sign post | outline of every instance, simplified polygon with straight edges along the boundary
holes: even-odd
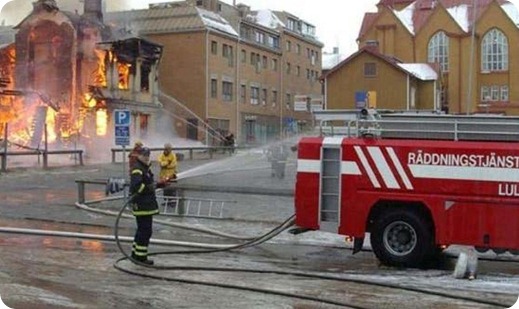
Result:
[[[123,176],[125,180],[127,178],[126,165],[126,151],[125,147],[130,144],[130,128],[131,118],[130,111],[126,109],[115,109],[114,112],[114,125],[115,141],[115,145],[122,146],[123,152],[122,151],[123,159],[122,157],[123,165]],[[124,190],[125,199],[126,197],[126,190]]]

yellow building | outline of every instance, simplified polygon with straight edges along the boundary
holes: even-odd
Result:
[[[510,115],[519,115],[519,14],[517,9],[510,1],[496,0],[415,0],[381,0],[377,5],[378,9],[377,13],[366,13],[361,28],[358,40],[359,48],[369,47],[388,57],[404,63],[429,63],[437,65],[441,72],[438,81],[437,107],[450,113],[504,113]],[[381,89],[377,96],[378,108],[408,107],[406,103],[392,101],[394,97],[385,99],[385,93],[404,91],[395,99],[404,101],[407,97],[406,88],[402,89],[400,79],[394,80],[382,74],[380,79],[371,82]],[[328,108],[353,108],[355,103],[350,99],[338,103],[332,96],[335,90],[327,87]],[[342,88],[351,88],[350,93],[360,88],[376,87],[372,85],[358,85],[326,80],[329,85],[340,84]],[[430,92],[426,90],[427,96],[416,95],[416,108],[424,106],[429,110]],[[472,3],[478,4],[472,8]]]
[[[380,53],[373,47],[364,47],[337,65],[325,75],[324,80],[326,92],[326,109],[376,108],[380,109],[409,110],[421,109],[434,110],[439,109],[438,90],[438,74],[431,65],[422,63],[401,63]]]

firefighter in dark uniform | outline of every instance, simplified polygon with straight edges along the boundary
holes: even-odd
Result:
[[[148,259],[148,247],[150,239],[152,235],[152,229],[153,215],[158,214],[158,205],[156,200],[155,189],[153,174],[150,169],[150,152],[149,148],[145,147],[140,150],[137,160],[131,171],[130,192],[132,196],[131,207],[137,223],[137,230],[134,239],[131,258],[136,261],[144,264],[153,265],[153,260]]]

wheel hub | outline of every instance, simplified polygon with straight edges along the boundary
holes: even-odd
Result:
[[[417,235],[415,230],[412,226],[405,222],[401,221],[397,221],[391,223],[385,228],[383,236],[383,240],[384,246],[391,254],[399,256],[404,256],[411,253],[417,245]]]

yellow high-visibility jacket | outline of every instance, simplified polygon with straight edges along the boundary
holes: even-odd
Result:
[[[177,168],[177,159],[175,153],[172,152],[167,155],[163,153],[159,154],[158,160],[160,167],[160,172],[159,176],[161,180],[168,179],[172,179],[176,178]]]

